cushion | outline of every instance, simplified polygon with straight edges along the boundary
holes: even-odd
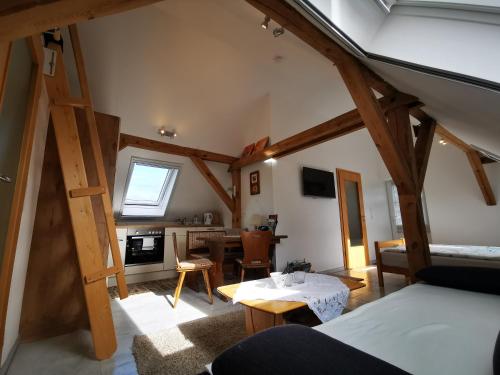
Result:
[[[392,365],[311,328],[298,325],[287,325],[273,328],[261,332],[242,341],[218,356],[212,364],[212,374],[217,375],[282,375],[305,374],[325,375],[346,374],[400,375],[408,373]]]
[[[206,259],[191,259],[179,262],[177,269],[181,270],[182,269],[186,270],[205,269],[206,269],[210,268],[213,264],[210,260]]]
[[[422,269],[416,272],[415,276],[419,279],[433,285],[485,293],[500,295],[500,269],[477,267],[464,267],[442,266],[431,266]]]
[[[499,332],[496,343],[494,351],[493,360],[493,366],[494,372],[493,370],[494,375],[500,375],[500,332]]]

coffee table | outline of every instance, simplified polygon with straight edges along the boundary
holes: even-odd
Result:
[[[284,324],[283,314],[307,306],[304,302],[283,301],[263,300],[245,300],[240,302],[245,308],[246,331],[249,336],[265,329]],[[366,286],[366,284],[362,283],[363,279],[341,276],[336,276],[352,291]],[[217,287],[217,290],[221,295],[229,299],[233,298],[240,283]]]

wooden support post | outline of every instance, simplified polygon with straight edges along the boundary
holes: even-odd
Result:
[[[430,153],[432,147],[436,125],[435,121],[432,120],[421,123],[419,130],[418,136],[415,145],[415,153],[417,173],[418,178],[417,183],[417,190],[422,191],[425,179]]]
[[[200,158],[193,156],[190,157],[194,164],[206,180],[216,193],[222,200],[230,211],[234,213],[234,204],[233,199],[229,196],[225,190],[216,178],[211,172],[207,165]]]
[[[348,59],[337,65],[347,87],[357,106],[361,116],[380,153],[382,158],[398,189],[403,226],[407,248],[407,254],[411,278],[414,279],[415,272],[424,267],[430,265],[430,254],[428,240],[423,216],[421,200],[421,192],[418,186],[419,176],[417,170],[417,164],[411,131],[409,116],[409,111],[407,107],[400,107],[389,111],[386,119],[367,81],[361,63]],[[429,157],[425,155],[421,158]]]
[[[231,172],[232,176],[232,182],[234,191],[233,192],[233,196],[234,208],[232,214],[232,228],[241,228],[241,217],[242,213],[241,202],[241,169],[236,169]]]
[[[492,206],[496,205],[496,199],[490,184],[479,155],[477,151],[472,149],[468,151],[467,150],[466,154],[480,188],[486,202],[487,206]]]

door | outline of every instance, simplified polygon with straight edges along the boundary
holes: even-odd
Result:
[[[353,268],[364,267],[369,264],[368,242],[367,239],[365,218],[361,176],[359,173],[337,169],[337,181],[338,185],[341,226],[344,260],[345,267],[349,269]]]
[[[22,39],[13,42],[7,70],[3,101],[0,110],[0,266],[4,255],[4,250],[11,214],[11,208],[16,188],[17,175],[23,141],[28,103],[31,91],[32,57],[30,49],[26,40]]]

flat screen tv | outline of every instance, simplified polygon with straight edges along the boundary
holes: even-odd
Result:
[[[305,167],[303,167],[302,172],[303,195],[306,196],[322,197],[331,198],[336,198],[335,194],[334,175],[332,172],[326,171]]]

